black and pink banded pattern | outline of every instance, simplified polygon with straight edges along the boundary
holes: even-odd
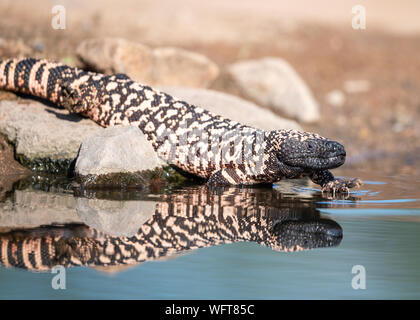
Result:
[[[309,208],[281,208],[280,194],[274,190],[271,194],[258,193],[259,190],[231,188],[220,194],[211,193],[206,186],[201,186],[197,189],[184,189],[174,194],[167,195],[165,201],[157,203],[152,215],[132,236],[111,236],[85,225],[70,225],[12,231],[0,234],[0,266],[20,268],[35,271],[47,271],[57,265],[66,267],[79,266],[108,266],[133,265],[172,256],[201,248],[236,242],[254,242],[280,252],[294,252],[322,247],[334,246],[340,243],[342,236],[341,227],[333,220],[321,217],[317,210]],[[260,201],[272,202],[273,206],[263,206]],[[279,204],[280,208],[273,205]]]
[[[0,61],[0,89],[15,91],[39,97],[50,101],[71,111],[88,117],[100,125],[105,127],[118,125],[137,126],[145,135],[161,158],[171,164],[189,173],[208,179],[211,184],[241,184],[270,183],[285,178],[316,177],[312,180],[324,187],[331,181],[337,181],[327,169],[338,167],[344,163],[345,155],[344,148],[339,143],[320,136],[314,133],[285,130],[264,131],[227,119],[147,86],[134,81],[124,74],[108,75],[90,72],[45,60],[26,58]],[[334,189],[345,191],[351,184],[334,183]]]

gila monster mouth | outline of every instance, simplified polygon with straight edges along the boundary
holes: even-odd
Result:
[[[301,157],[289,159],[286,162],[286,164],[292,167],[298,167],[308,169],[331,169],[336,168],[344,164],[346,157],[345,153],[338,155],[327,157]]]

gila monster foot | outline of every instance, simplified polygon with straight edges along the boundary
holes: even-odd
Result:
[[[322,188],[322,192],[331,193],[334,195],[337,193],[349,193],[349,189],[352,188],[361,186],[363,183],[360,179],[356,178],[352,179],[342,178],[335,178],[334,180],[330,181],[323,186]]]

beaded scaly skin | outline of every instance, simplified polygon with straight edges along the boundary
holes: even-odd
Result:
[[[351,188],[361,184],[360,179],[336,179],[328,169],[339,167],[344,163],[346,154],[343,145],[314,133],[284,130],[265,131],[247,126],[225,118],[134,81],[122,74],[108,76],[70,67],[63,64],[29,58],[0,61],[0,89],[15,91],[39,97],[48,100],[73,112],[88,117],[103,127],[122,125],[138,126],[145,135],[161,158],[171,164],[187,172],[207,179],[210,185],[248,185],[262,183],[271,183],[286,178],[310,177],[312,181],[322,186],[324,191],[347,192]]]

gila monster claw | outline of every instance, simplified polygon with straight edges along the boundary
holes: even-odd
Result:
[[[359,179],[357,178],[352,179],[342,178],[335,178],[334,180],[330,181],[323,186],[322,188],[322,192],[328,193],[332,193],[334,195],[337,193],[343,193],[348,194],[350,188],[359,187],[364,183]]]

